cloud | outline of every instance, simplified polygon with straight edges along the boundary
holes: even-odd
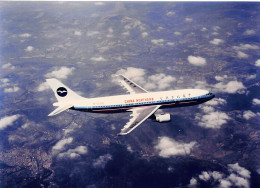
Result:
[[[162,90],[167,89],[171,87],[172,83],[176,81],[176,78],[172,76],[163,74],[164,73],[155,74],[150,76],[146,76],[146,73],[144,69],[142,69],[131,67],[126,68],[128,69],[121,69],[115,74],[117,75],[121,74],[132,80],[138,84],[146,89],[150,90],[157,89]]]
[[[19,37],[23,38],[27,38],[31,37],[31,34],[29,33],[22,33],[24,34],[20,34]]]
[[[5,88],[4,91],[6,93],[12,93],[16,92],[20,90],[20,88],[16,86],[12,86],[14,87]]]
[[[99,31],[89,31],[86,33],[88,34],[86,35],[91,37],[99,34]]]
[[[213,106],[222,105],[226,104],[226,100],[221,98],[215,98],[205,103],[207,105]]]
[[[155,147],[155,149],[159,151],[159,156],[166,158],[168,158],[172,156],[179,155],[187,155],[191,153],[191,151],[197,143],[197,142],[194,141],[189,143],[178,142],[168,137],[159,137],[159,139],[158,143]]]
[[[11,63],[5,63],[7,64],[3,64],[2,67],[4,69],[11,69],[11,70],[15,69],[15,65],[14,67]]]
[[[248,29],[242,34],[247,35],[253,35],[257,33],[253,30]]]
[[[210,42],[211,44],[218,45],[225,42],[223,41],[225,40],[214,38],[216,39],[214,39],[211,41]]]
[[[215,76],[215,79],[218,81],[223,81],[229,77],[226,75],[222,75],[224,76]]]
[[[148,33],[147,32],[143,32],[142,35],[143,38],[148,36]]]
[[[187,58],[189,63],[194,65],[197,66],[202,66],[206,65],[206,59],[202,57],[199,56],[195,57],[197,56],[188,56],[188,58]]]
[[[260,67],[260,59],[258,59],[257,61],[256,59],[255,66]]]
[[[57,142],[52,148],[53,151],[60,151],[64,149],[66,145],[70,144],[71,142],[72,144],[73,138],[71,137],[67,138],[64,138]]]
[[[242,82],[234,81],[229,81],[229,82],[225,84],[226,83],[220,82],[218,83],[213,86],[217,91],[221,92],[225,92],[233,94],[236,93],[244,93],[244,91],[246,88],[243,84]]]
[[[130,32],[128,31],[122,33],[123,36],[126,36],[130,35]]]
[[[200,30],[203,31],[207,31],[207,29],[208,28],[204,27]]]
[[[202,127],[209,128],[217,129],[221,128],[222,125],[228,122],[226,121],[230,119],[230,118],[227,114],[223,112],[218,112],[218,111],[216,112],[211,112],[207,114],[202,116],[203,117],[198,117],[197,115],[196,119],[200,118],[199,119],[201,120],[198,125]]]
[[[166,45],[173,46],[176,44],[173,42],[167,42]]]
[[[195,187],[198,185],[199,181],[210,182],[208,183],[212,184],[207,186],[214,187],[226,188],[235,187],[240,187],[249,188],[249,179],[251,178],[250,173],[246,168],[240,167],[238,163],[234,163],[236,164],[228,164],[228,170],[229,174],[225,174],[221,172],[215,171],[202,171],[198,176],[198,178],[192,177],[188,186],[189,187]]]
[[[166,15],[170,17],[175,15],[175,12],[171,11],[167,12]]]
[[[152,39],[151,41],[153,44],[162,46],[165,40],[163,39]]]
[[[243,112],[243,117],[247,120],[248,120],[258,115],[253,112],[249,110]]]
[[[260,104],[260,100],[256,98],[255,97],[252,101],[252,104],[255,105],[259,105]]]
[[[105,62],[107,60],[101,56],[97,57],[92,57],[91,60],[99,62]]]
[[[241,51],[238,51],[237,53],[237,57],[241,59],[244,59],[249,57],[247,54]]]
[[[74,35],[79,36],[81,36],[82,35],[81,31],[74,31]]]
[[[53,71],[49,73],[46,74],[45,77],[50,78],[65,79],[70,75],[72,75],[75,68],[71,67],[73,68],[69,68],[67,67],[63,66],[59,68],[57,67],[55,67]],[[44,87],[43,85],[42,87]]]
[[[2,78],[4,79],[0,79],[1,82],[0,87],[1,88],[2,87],[6,87],[10,85],[10,80],[6,78]]]
[[[179,36],[183,34],[181,32],[177,32],[177,31],[173,33],[177,36]]]
[[[238,46],[233,46],[233,49],[238,50],[243,50],[241,51],[248,50],[255,50],[260,48],[256,45],[246,44],[241,44]]]
[[[104,2],[95,2],[94,4],[97,6],[103,6],[104,4]]]
[[[47,82],[43,82],[45,83],[42,83],[38,86],[37,91],[41,92],[42,91],[46,90],[50,88],[49,84]]]
[[[165,89],[170,87],[171,83],[176,81],[176,79],[174,77],[170,76],[166,76],[165,74],[161,73],[160,74],[156,74],[148,77],[149,81],[150,79],[149,83],[145,83],[147,84],[145,85],[147,89],[154,89],[158,88],[160,90]],[[156,84],[153,83],[158,83]]]
[[[87,154],[88,151],[86,146],[79,146],[74,149],[70,149],[65,152],[58,154],[58,158],[69,158],[73,159],[77,158],[81,155]]]
[[[256,78],[256,74],[251,75],[247,76],[246,80],[247,79],[248,80],[255,79]]]
[[[189,183],[188,187],[196,187],[197,185],[197,180],[194,178],[193,177],[190,181],[190,185]]]
[[[230,164],[228,165],[229,169],[230,170],[228,171],[235,172],[241,176],[245,178],[250,178],[250,173],[251,175],[250,171],[249,171],[246,169],[242,167],[240,167],[238,163],[234,163],[236,164]]]
[[[21,116],[19,115],[14,115],[10,116],[6,116],[0,119],[0,130],[3,130],[9,126],[12,126],[15,121]]]
[[[112,160],[112,156],[110,154],[106,154],[106,155],[101,156],[100,155],[98,159],[94,160],[93,165],[95,168],[104,168],[108,161]]]
[[[34,47],[32,46],[28,46],[24,49],[26,52],[30,52],[34,50]]]
[[[215,31],[220,30],[218,29],[222,29],[218,26],[214,26],[213,29]]]
[[[200,106],[199,108],[203,110],[204,113],[209,113],[214,111],[214,108],[210,106]]]
[[[186,17],[185,20],[187,22],[192,22],[194,20],[192,18]]]

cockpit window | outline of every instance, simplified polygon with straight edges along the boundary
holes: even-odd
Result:
[[[212,95],[212,93],[210,92],[205,95],[209,96],[207,95]]]

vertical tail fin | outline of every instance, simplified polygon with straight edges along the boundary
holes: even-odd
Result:
[[[58,102],[64,102],[68,103],[72,100],[82,99],[84,98],[80,96],[74,92],[65,85],[61,83],[61,82],[56,79],[46,79],[47,82],[50,86],[54,93],[56,98],[57,98]]]

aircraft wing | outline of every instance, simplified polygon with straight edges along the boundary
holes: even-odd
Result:
[[[130,94],[142,93],[146,93],[149,91],[147,91],[135,83],[129,79],[122,75],[118,75],[120,83],[128,90],[129,93],[130,91]]]
[[[128,110],[134,112],[131,115],[132,117],[128,123],[126,124],[118,135],[118,136],[123,135],[125,135],[129,133],[142,123],[144,121],[148,118],[154,113],[158,110],[161,105],[157,105],[155,106],[149,106],[141,108],[137,108]]]

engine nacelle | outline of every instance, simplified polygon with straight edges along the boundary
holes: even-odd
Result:
[[[155,115],[156,119],[156,121],[160,122],[164,122],[169,121],[171,120],[170,115],[171,114],[167,113],[165,114],[161,114]]]

